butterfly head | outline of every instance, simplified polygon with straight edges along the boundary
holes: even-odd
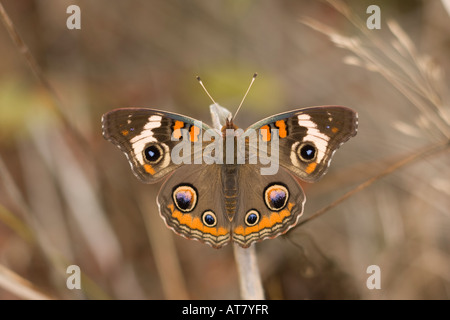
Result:
[[[233,119],[231,118],[227,118],[225,124],[222,128],[221,131],[223,136],[224,135],[225,137],[226,131],[227,130],[229,129],[236,130],[239,128],[235,125],[234,126]]]

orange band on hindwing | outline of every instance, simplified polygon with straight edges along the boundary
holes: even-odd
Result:
[[[188,213],[184,214],[177,210],[176,210],[174,205],[171,204],[167,206],[172,212],[172,218],[177,220],[181,226],[184,226],[192,230],[197,230],[204,234],[209,234],[217,237],[219,236],[223,236],[228,234],[228,232],[225,228],[221,227],[217,228],[218,227],[208,227],[204,225],[199,217],[194,217]]]
[[[258,224],[254,226],[249,227],[239,226],[235,228],[233,232],[238,235],[247,236],[253,233],[257,233],[266,228],[269,229],[273,228],[277,224],[282,224],[283,220],[291,215],[292,210],[294,203],[289,202],[287,207],[279,212],[273,212],[268,216],[264,216]],[[274,236],[279,234],[277,232]]]

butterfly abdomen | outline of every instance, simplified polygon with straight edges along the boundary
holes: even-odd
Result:
[[[236,211],[237,202],[239,193],[238,186],[238,175],[239,165],[233,164],[225,164],[222,169],[222,178],[224,199],[224,203],[226,215],[230,222],[232,221],[235,215]]]

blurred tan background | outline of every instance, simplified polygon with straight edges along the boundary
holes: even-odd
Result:
[[[300,107],[331,104],[348,106],[359,112],[359,133],[336,153],[328,174],[318,183],[303,186],[307,197],[304,218],[334,201],[347,191],[409,155],[449,139],[450,15],[441,1],[315,1],[299,0],[151,1],[1,0],[2,5],[54,91],[50,91],[34,74],[2,23],[0,34],[0,265],[29,281],[38,290],[58,299],[239,299],[239,284],[231,245],[217,251],[199,242],[185,240],[167,229],[156,208],[156,197],[160,185],[141,185],[133,175],[123,154],[101,136],[101,114],[118,107],[145,106],[184,114],[210,123],[209,100],[194,78],[199,74],[215,100],[234,112],[255,71],[259,75],[235,123],[242,128],[270,115]],[[448,148],[385,176],[320,217],[276,239],[256,244],[266,297],[270,299],[449,299],[450,293],[450,164]],[[82,291],[66,289],[66,267],[77,264],[83,273]],[[381,30],[370,30],[364,27],[371,3],[381,7]],[[81,30],[68,30],[66,8],[73,3],[81,8]],[[381,269],[381,290],[368,290],[366,267],[377,264]],[[4,284],[15,279],[3,273],[0,279],[0,299],[26,298]],[[300,19],[329,26],[328,36],[302,23]],[[330,31],[342,35],[334,38],[338,45],[329,39]],[[362,21],[363,26],[348,20],[349,15]]]

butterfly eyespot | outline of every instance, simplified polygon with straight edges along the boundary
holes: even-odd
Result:
[[[159,162],[163,157],[163,151],[161,147],[157,144],[153,144],[148,146],[144,149],[144,155],[146,160],[151,164],[155,164]]]
[[[250,227],[253,226],[254,226],[258,223],[260,219],[260,215],[259,212],[253,209],[248,211],[245,217],[245,224]]]
[[[214,227],[217,223],[216,215],[212,211],[208,210],[202,214],[202,223],[208,227]]]
[[[277,184],[272,184],[267,187],[264,192],[264,200],[267,207],[272,211],[281,211],[286,205],[288,201],[289,197],[289,192],[286,186],[276,183]]]
[[[301,160],[305,162],[310,162],[314,161],[317,155],[317,149],[312,143],[308,142],[309,143],[305,143],[301,144],[297,150],[297,153]]]
[[[192,211],[195,207],[197,202],[198,195],[196,190],[193,186],[187,185],[180,185],[174,189],[173,194],[173,199],[176,206],[180,211],[184,212],[188,212]]]

